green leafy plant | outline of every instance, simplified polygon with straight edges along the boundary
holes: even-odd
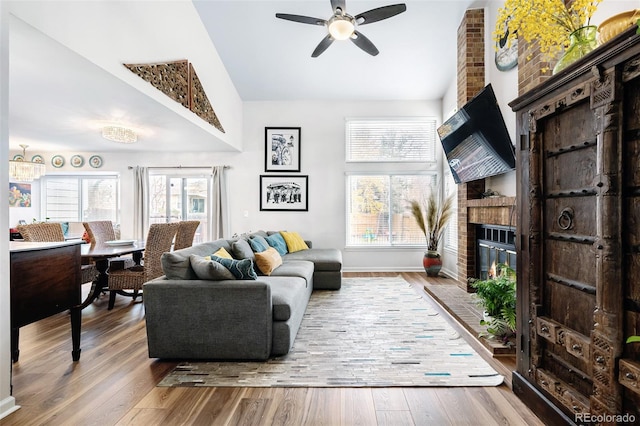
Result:
[[[427,239],[427,250],[432,251],[437,251],[439,243],[447,224],[453,213],[453,195],[446,197],[444,201],[441,201],[437,194],[438,192],[432,188],[426,201],[426,206],[424,210],[421,204],[415,200],[410,200],[411,210],[414,218]]]
[[[486,280],[476,280],[471,282],[471,286],[475,289],[479,299],[479,303],[492,319],[488,321],[482,319],[481,324],[487,326],[487,333],[491,336],[502,339],[505,343],[515,334],[516,326],[516,275],[514,270],[505,264],[499,264],[496,269],[498,271],[495,277],[492,277]]]
[[[629,336],[631,337],[627,338],[626,343],[631,343],[640,342],[640,336],[635,335],[633,336]]]

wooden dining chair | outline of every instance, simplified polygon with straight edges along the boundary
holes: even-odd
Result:
[[[108,241],[112,241],[117,239],[116,233],[112,221],[91,221],[89,222],[83,222],[83,225],[91,244],[103,244]],[[109,259],[110,264],[114,264],[118,263],[118,269],[129,268],[137,265],[131,256],[122,256],[120,257]]]
[[[200,224],[200,221],[183,221],[179,222],[179,226],[177,231],[173,248],[175,250],[191,247],[193,243],[194,238],[196,231]]]
[[[108,287],[110,294],[108,309],[112,310],[115,303],[116,294],[118,294],[130,297],[135,301],[141,290],[144,283],[160,276],[164,273],[162,268],[161,257],[163,253],[171,251],[171,246],[180,223],[151,224],[145,242],[145,250],[143,256],[143,265],[138,265],[128,268],[110,271],[108,278]]]
[[[17,226],[18,231],[26,242],[61,242],[66,241],[61,223],[51,222],[46,222],[44,223],[36,223]],[[95,264],[86,264],[81,266],[81,283],[93,282],[98,277],[98,271]]]

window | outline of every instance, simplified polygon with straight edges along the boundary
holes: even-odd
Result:
[[[425,237],[411,214],[409,202],[414,199],[423,202],[439,180],[436,152],[436,120],[429,118],[423,119],[373,120],[348,120],[346,126],[347,150],[347,246],[368,247],[425,246]]]
[[[194,238],[194,244],[207,240],[209,234],[210,212],[209,206],[211,198],[211,168],[179,169],[169,169],[159,169],[150,171],[149,178],[149,224],[175,222],[183,220],[200,220],[200,225]]]
[[[64,176],[48,175],[42,178],[42,197],[43,201],[42,206],[43,218],[52,221],[60,221],[77,222],[103,220],[109,220],[115,223],[119,223],[119,177],[115,175],[75,175]]]
[[[444,238],[444,248],[454,251],[457,251],[458,243],[458,239],[457,206],[458,202],[457,197],[457,185],[456,185],[450,170],[448,167],[445,173],[444,181],[445,187],[444,186],[445,197],[453,194],[452,213],[451,218],[447,225]]]

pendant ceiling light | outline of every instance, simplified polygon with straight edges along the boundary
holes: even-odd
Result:
[[[14,159],[9,161],[9,176],[11,181],[22,182],[31,182],[44,176],[46,169],[44,163],[40,162],[26,161],[26,149],[29,145],[21,145],[23,152],[22,157],[18,156],[14,157]]]

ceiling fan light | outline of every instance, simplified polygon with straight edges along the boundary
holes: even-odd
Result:
[[[347,19],[341,18],[331,20],[328,27],[330,35],[336,40],[345,40],[351,37],[354,31],[355,27],[352,21]]]

